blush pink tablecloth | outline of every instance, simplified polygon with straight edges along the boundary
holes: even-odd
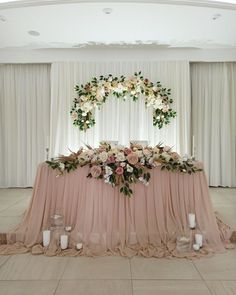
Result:
[[[29,251],[36,253],[44,253],[48,255],[102,255],[117,254],[127,256],[138,255],[159,257],[170,256],[193,256],[197,254],[192,251],[185,253],[179,253],[176,249],[176,237],[185,232],[189,233],[188,224],[188,213],[192,212],[196,214],[197,230],[204,234],[204,246],[200,253],[202,255],[214,252],[220,252],[231,246],[229,240],[232,233],[230,228],[218,220],[214,213],[204,172],[200,172],[190,175],[166,171],[161,171],[160,167],[150,170],[151,178],[148,186],[138,183],[133,185],[134,194],[130,199],[119,192],[119,187],[113,187],[100,180],[87,178],[88,167],[79,168],[73,172],[57,177],[57,171],[53,170],[44,163],[39,165],[38,169],[31,202],[20,224],[12,232],[8,233],[8,245],[0,245],[0,254],[18,253]],[[50,217],[57,212],[63,213],[65,220],[65,225],[71,225],[73,229],[70,235],[70,248],[62,252],[56,243],[47,248],[42,248],[42,230],[48,228]],[[77,242],[83,242],[83,249],[79,251],[74,250]]]

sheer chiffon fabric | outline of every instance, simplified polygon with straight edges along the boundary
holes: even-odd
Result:
[[[161,171],[160,167],[150,170],[151,178],[149,185],[145,186],[141,183],[137,183],[132,186],[133,195],[130,199],[119,192],[119,187],[113,187],[100,180],[87,178],[88,167],[78,168],[76,171],[59,176],[57,171],[53,170],[44,163],[39,165],[31,202],[20,224],[12,231],[7,234],[8,245],[0,245],[0,254],[22,253],[30,251],[34,254],[44,253],[49,256],[58,255],[68,255],[72,256],[83,255],[89,256],[116,255],[128,256],[139,255],[150,257],[165,257],[169,256],[186,257],[200,256],[223,251],[231,246],[229,239],[232,233],[230,227],[224,224],[214,213],[204,172],[200,172],[190,175],[165,171]],[[49,228],[50,216],[56,213],[64,214],[65,225],[73,227],[69,235],[69,249],[62,251],[59,246],[58,241],[54,233],[49,247],[42,248],[42,230]],[[197,230],[204,235],[204,245],[200,252],[191,251],[180,254],[176,249],[176,237],[185,234],[194,236],[194,231],[190,232],[188,224],[188,215],[191,212],[196,214]],[[83,250],[76,250],[76,246],[79,242],[83,244]]]

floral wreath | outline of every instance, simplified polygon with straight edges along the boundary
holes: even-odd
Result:
[[[174,101],[169,97],[171,93],[171,89],[163,88],[160,82],[153,83],[141,75],[141,71],[138,72],[135,72],[133,77],[129,78],[124,77],[123,75],[119,77],[114,77],[110,74],[106,77],[101,75],[99,79],[95,77],[84,85],[76,85],[75,87],[78,97],[73,99],[73,105],[70,112],[73,121],[73,125],[78,126],[80,130],[85,131],[95,125],[94,110],[96,107],[100,107],[107,99],[111,94],[118,98],[122,97],[124,101],[130,96],[135,102],[142,94],[145,98],[145,103],[146,107],[153,107],[153,125],[158,127],[160,130],[164,125],[170,124],[170,118],[174,118],[176,116],[176,112],[169,107]]]

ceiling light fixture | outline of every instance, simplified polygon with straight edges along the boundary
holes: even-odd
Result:
[[[104,7],[103,12],[108,15],[109,14],[111,14],[113,10],[110,8],[105,8]]]
[[[0,21],[5,22],[6,22],[6,18],[2,15],[0,15]]]
[[[214,14],[212,18],[212,20],[215,20],[221,17],[221,14]]]
[[[40,35],[41,34],[37,31],[31,30],[27,32],[29,33],[28,34],[32,36],[35,36],[36,37]]]

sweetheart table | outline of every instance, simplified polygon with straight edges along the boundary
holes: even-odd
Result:
[[[31,202],[20,224],[12,231],[7,234],[7,245],[0,245],[0,254],[23,253],[31,250],[33,254],[43,253],[50,256],[57,255],[69,255],[73,256],[82,255],[90,256],[103,255],[121,255],[125,256],[142,255],[148,257],[161,257],[170,256],[189,257],[223,251],[230,246],[230,237],[232,233],[229,227],[216,218],[211,201],[205,175],[203,171],[189,175],[176,172],[162,171],[159,166],[150,170],[151,178],[148,187],[139,182],[132,185],[133,195],[130,199],[119,192],[119,187],[114,187],[94,178],[87,178],[89,166],[77,168],[74,172],[64,174],[58,177],[57,172],[49,167],[46,163],[41,163],[38,168]],[[69,249],[62,251],[55,241],[46,248],[42,248],[42,230],[48,228],[50,217],[57,212],[64,216],[65,225],[73,227],[69,237]],[[198,252],[190,251],[182,253],[176,250],[176,239],[182,235],[194,234],[189,228],[187,215],[191,212],[196,215],[196,231],[203,233],[203,248]],[[75,245],[80,242],[83,246],[81,251],[76,250]]]

